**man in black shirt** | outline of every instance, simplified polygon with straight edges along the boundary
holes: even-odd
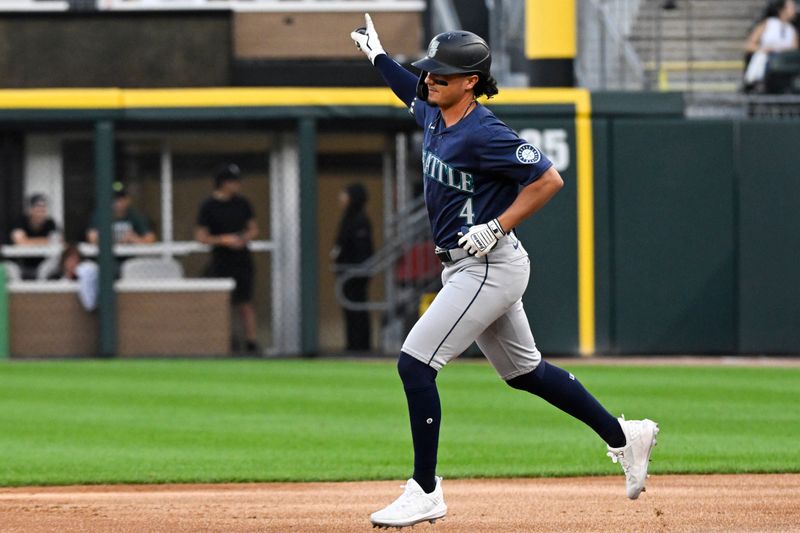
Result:
[[[207,276],[233,278],[236,283],[232,300],[241,317],[246,340],[246,351],[256,354],[259,350],[257,342],[255,309],[252,302],[254,269],[252,257],[247,244],[256,237],[258,230],[252,206],[241,194],[241,172],[237,165],[231,164],[226,166],[215,175],[215,189],[211,196],[202,203],[198,214],[195,238],[200,242],[212,246],[212,258],[207,270]]]
[[[16,245],[46,245],[50,243],[53,233],[57,238],[57,242],[62,242],[57,234],[57,227],[53,219],[49,217],[47,199],[43,194],[34,194],[29,197],[26,213],[15,222],[10,234],[12,243]],[[35,279],[39,265],[45,257],[28,257],[21,259],[19,263],[22,273],[23,279]]]

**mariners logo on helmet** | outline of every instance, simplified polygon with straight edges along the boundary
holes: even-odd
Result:
[[[431,42],[427,53],[428,57],[433,58],[436,54],[438,50],[439,45],[439,41],[437,39],[433,39]]]
[[[527,164],[534,164],[538,162],[541,158],[541,153],[532,145],[527,143],[521,145],[517,148],[516,155],[517,159],[522,163]]]

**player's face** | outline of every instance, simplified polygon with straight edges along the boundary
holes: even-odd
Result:
[[[428,103],[445,109],[457,103],[462,101],[465,94],[472,90],[478,78],[476,75],[468,75],[460,74],[444,75],[428,73],[425,80],[429,92],[428,97]]]

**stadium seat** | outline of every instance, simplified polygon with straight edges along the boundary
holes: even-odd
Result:
[[[184,277],[183,269],[180,263],[173,259],[163,258],[134,258],[122,263],[121,278],[124,279],[149,280],[180,279]]]
[[[6,271],[6,277],[8,282],[19,281],[22,279],[21,271],[20,267],[16,263],[9,261],[5,261],[0,263],[0,267],[5,267]]]
[[[61,254],[55,254],[48,257],[39,264],[36,271],[36,280],[47,280],[52,275],[60,271]]]
[[[800,92],[800,51],[795,50],[776,54],[770,58],[765,79],[766,89],[767,92],[773,94],[797,93]]]

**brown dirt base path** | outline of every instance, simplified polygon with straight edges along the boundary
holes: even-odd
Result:
[[[768,531],[781,532],[800,531],[800,475],[764,475],[653,476],[648,483],[648,490],[636,502],[625,499],[623,477],[491,480],[446,480],[444,487],[449,510],[447,518],[432,525],[425,523],[412,528],[417,532],[495,532],[538,531],[547,532],[590,531],[627,532]],[[368,514],[393,500],[401,491],[400,482],[360,482],[342,483],[119,486],[95,486],[0,489],[0,532],[171,532],[330,532],[371,531]]]

